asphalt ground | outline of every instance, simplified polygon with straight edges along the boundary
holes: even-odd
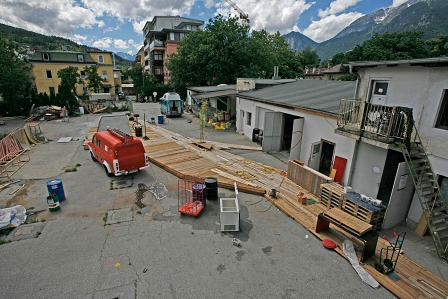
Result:
[[[177,196],[178,178],[154,165],[131,176],[112,178],[107,177],[101,165],[92,161],[89,152],[83,149],[82,144],[89,128],[96,126],[101,115],[82,115],[65,122],[58,120],[41,122],[42,136],[51,141],[35,146],[30,152],[31,159],[11,178],[20,181],[0,191],[0,206],[7,207],[19,204],[27,208],[27,212],[36,212],[31,218],[39,222],[20,226],[0,239],[13,241],[0,245],[0,298],[255,298],[396,298],[384,288],[374,289],[362,282],[348,261],[333,251],[325,249],[313,235],[261,197],[243,193],[238,194],[241,211],[241,232],[225,233],[220,231],[219,201],[208,201],[205,210],[196,218],[179,214]],[[49,212],[47,204],[47,182],[54,179],[62,179],[66,200],[61,202],[61,211]],[[163,127],[190,137],[199,137],[199,130],[195,123],[195,118],[187,114],[182,117],[172,119]],[[281,169],[286,169],[285,155],[245,151],[234,152]],[[140,207],[135,204],[139,183],[148,187],[158,180],[166,186],[166,197],[159,201],[150,192],[141,200],[145,207]],[[206,139],[232,143],[254,145],[249,139],[231,130],[218,131],[211,130]],[[139,103],[134,105],[134,113],[145,114],[146,118],[159,115],[156,103]],[[446,273],[446,265],[437,263],[437,259],[420,250],[426,263],[434,262],[441,275]],[[219,188],[219,197],[234,198],[234,191]],[[60,137],[73,137],[72,142],[56,143]],[[241,247],[233,246],[232,238],[241,239]],[[77,171],[65,172],[77,165]],[[8,195],[18,187],[18,193]]]

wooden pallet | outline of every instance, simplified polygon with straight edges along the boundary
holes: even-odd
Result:
[[[366,223],[360,220],[359,219],[348,214],[338,208],[333,208],[328,211],[324,213],[326,218],[330,220],[333,223],[356,236],[360,236],[366,232],[372,229],[372,225]]]
[[[327,207],[328,209],[335,208],[333,207],[341,208],[342,202],[342,200],[341,196],[344,192],[344,187],[338,184],[334,183],[326,183],[320,185],[320,203]]]
[[[385,207],[377,207],[364,202],[363,201],[345,197],[346,196],[342,196],[342,210],[347,213],[367,223],[372,224],[375,230],[381,230],[385,215],[385,211],[386,211]]]

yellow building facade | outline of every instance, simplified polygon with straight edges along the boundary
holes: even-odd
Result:
[[[57,94],[59,85],[61,81],[57,74],[59,70],[72,66],[77,68],[82,80],[86,78],[84,70],[86,66],[98,65],[98,75],[107,80],[103,83],[104,87],[101,92],[115,94],[115,82],[121,85],[121,80],[116,81],[114,77],[116,76],[114,72],[113,61],[111,52],[102,52],[98,51],[82,52],[52,51],[36,51],[31,60],[33,66],[32,75],[35,78],[34,81],[38,93]],[[82,85],[77,83],[77,95],[93,93],[87,87],[87,81]]]

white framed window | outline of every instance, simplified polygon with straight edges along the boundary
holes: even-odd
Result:
[[[98,63],[104,63],[104,56],[103,55],[99,55],[98,58]]]
[[[191,28],[192,31],[196,31],[198,28],[198,26],[196,25],[192,25]]]
[[[389,81],[381,80],[372,80],[371,82],[370,93],[370,97],[369,101],[373,104],[383,105],[387,105],[388,92],[389,92],[390,87],[390,83]]]
[[[246,125],[251,126],[252,118],[252,114],[251,112],[247,112],[246,119]]]
[[[42,57],[44,61],[49,61],[50,58],[49,53],[42,53]]]
[[[188,30],[192,30],[192,26],[190,25],[186,25],[186,29]]]
[[[163,68],[161,67],[156,67],[154,68],[155,72],[155,75],[163,75]]]
[[[106,70],[103,70],[102,73],[102,78],[104,79],[108,79],[108,75]]]
[[[85,71],[81,70],[80,73],[80,77],[81,79],[85,79],[86,78],[86,74]]]
[[[169,39],[171,40],[175,40],[175,36],[174,32],[170,32],[170,35]]]
[[[163,52],[161,51],[154,51],[153,54],[154,60],[163,60]]]
[[[184,33],[180,33],[180,40],[182,40],[184,38],[185,34]]]
[[[439,111],[437,116],[436,125],[435,127],[441,129],[448,130],[448,89],[445,89],[443,93],[442,99]]]
[[[52,71],[50,70],[46,70],[46,78],[48,79],[52,79],[53,78],[52,73]]]
[[[79,62],[84,62],[84,55],[83,54],[79,54],[77,55],[78,61]]]
[[[119,73],[118,72],[114,72],[114,78],[117,79],[119,78]]]

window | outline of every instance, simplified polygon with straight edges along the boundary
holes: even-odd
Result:
[[[383,96],[387,94],[388,86],[388,82],[375,82],[374,86],[373,95],[379,95]]]
[[[118,72],[114,72],[114,78],[118,79],[119,77],[119,73]]]
[[[84,58],[83,54],[79,54],[77,55],[78,61],[79,62],[84,62]]]
[[[80,77],[81,79],[85,79],[86,78],[86,74],[85,71],[81,70],[80,73]]]
[[[51,96],[51,94],[55,95],[55,88],[53,87],[49,87],[49,92]]]
[[[42,56],[43,60],[45,61],[49,61],[49,53],[43,53]]]
[[[163,75],[163,68],[161,67],[156,67],[154,68],[155,72],[155,75]]]
[[[163,52],[161,51],[154,51],[153,54],[154,60],[163,60]]]
[[[193,29],[192,28],[192,26],[190,25],[186,25],[186,29],[189,30]]]
[[[170,32],[170,36],[169,39],[171,40],[175,40],[175,37],[174,32]]]
[[[192,25],[191,29],[192,31],[196,31],[198,27],[197,25]]]
[[[85,86],[83,86],[82,89],[82,91],[84,95],[88,93],[88,88]]]
[[[104,59],[103,55],[99,55],[98,58],[98,62],[100,63],[104,63]]]
[[[185,34],[184,33],[180,33],[180,40],[182,40],[184,38]]]
[[[445,89],[443,93],[442,101],[440,107],[436,124],[436,127],[442,129],[448,130],[448,89]]]
[[[446,200],[447,197],[448,199],[448,178],[442,175],[438,175],[438,183],[440,188],[440,192]]]
[[[46,78],[48,79],[52,79],[53,78],[52,75],[52,71],[50,70],[46,70]]]
[[[371,81],[370,99],[369,100],[372,104],[381,105],[387,105],[388,92],[389,88],[389,81]]]
[[[108,75],[106,70],[103,70],[102,73],[102,78],[104,79],[108,79]]]
[[[246,123],[246,125],[251,126],[251,122],[252,114],[251,112],[247,112]]]

